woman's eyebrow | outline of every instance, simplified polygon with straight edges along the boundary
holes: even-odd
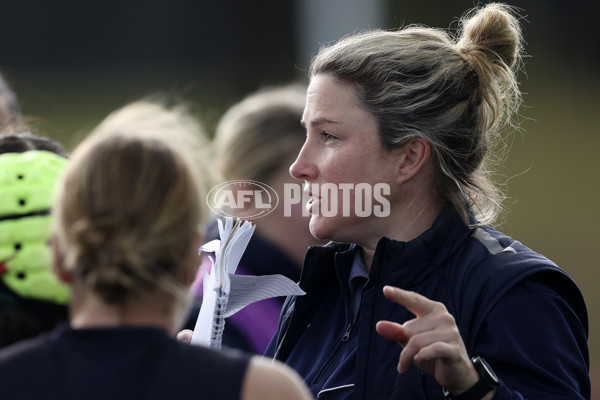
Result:
[[[310,121],[310,126],[312,127],[324,124],[340,124],[338,123],[340,122],[331,120],[325,117],[320,117]],[[302,126],[306,127],[306,122],[303,118],[300,122]]]

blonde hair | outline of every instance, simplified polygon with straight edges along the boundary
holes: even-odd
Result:
[[[327,74],[354,85],[357,94],[366,110],[370,111],[378,120],[380,139],[389,148],[399,147],[414,137],[424,138],[430,143],[438,174],[437,193],[442,199],[453,203],[467,225],[477,225],[469,216],[472,209],[481,224],[494,222],[504,197],[491,179],[491,167],[499,160],[489,150],[494,148],[502,128],[513,122],[522,100],[516,77],[520,65],[522,46],[522,37],[519,22],[509,6],[497,3],[492,3],[472,10],[460,20],[461,28],[455,38],[442,29],[411,26],[392,32],[377,30],[350,36],[329,47],[323,48],[312,61],[310,75]]]
[[[14,124],[18,125],[22,123],[23,116],[22,116],[17,96],[15,93],[10,87],[2,74],[0,72],[0,131],[4,131],[11,127]]]
[[[181,108],[167,108],[158,104],[139,102],[129,105],[109,115],[75,151],[59,186],[54,208],[56,224],[55,229],[65,268],[108,303],[117,303],[137,292],[161,289],[177,296],[177,284],[185,258],[190,256],[199,231],[204,200],[201,169],[197,163],[201,157],[204,133],[200,125]]]
[[[250,179],[262,182],[268,180],[270,174],[288,160],[292,153],[296,154],[301,147],[305,137],[303,128],[300,122],[305,104],[306,86],[299,84],[292,84],[284,86],[264,88],[231,107],[222,117],[216,129],[214,142],[215,156],[215,164],[223,180]]]

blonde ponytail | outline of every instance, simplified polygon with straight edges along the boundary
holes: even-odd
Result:
[[[197,254],[196,243],[200,227],[204,200],[199,151],[205,141],[203,133],[181,109],[164,107],[158,104],[142,102],[131,104],[112,114],[75,150],[59,188],[55,205],[57,238],[64,258],[64,267],[86,286],[108,303],[119,303],[134,293],[160,291],[177,296],[184,294],[174,290],[184,273],[190,254]]]

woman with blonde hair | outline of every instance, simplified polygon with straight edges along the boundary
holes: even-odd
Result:
[[[279,272],[297,278],[308,246],[317,242],[308,229],[309,216],[302,212],[301,203],[285,208],[285,185],[301,185],[302,181],[289,176],[289,168],[301,147],[305,137],[303,128],[300,122],[306,98],[306,86],[298,83],[284,85],[265,87],[251,94],[228,109],[218,123],[213,144],[216,169],[222,181],[249,180],[267,184],[279,195],[281,204],[270,213],[253,220],[252,215],[257,213],[255,209],[239,209],[234,212],[240,217],[252,220],[256,226],[256,235],[280,250],[287,259],[284,264],[292,266],[296,271],[292,272],[282,267]]]
[[[180,109],[141,102],[129,105],[108,116],[92,134],[75,150],[59,185],[53,210],[56,222],[53,242],[56,274],[71,287],[70,323],[34,340],[23,342],[0,352],[0,370],[3,397],[24,399],[76,399],[87,398],[110,399],[157,399],[198,396],[225,399],[305,399],[309,397],[299,378],[288,368],[242,354],[215,351],[178,342],[174,337],[186,313],[189,299],[188,288],[194,278],[199,262],[198,249],[202,239],[199,228],[202,222],[203,180],[199,163],[203,146],[199,124]]]
[[[502,198],[490,178],[495,161],[493,144],[517,112],[521,98],[516,76],[520,63],[522,40],[518,18],[507,5],[492,3],[474,9],[461,20],[461,30],[454,36],[440,29],[412,26],[390,32],[377,30],[355,34],[321,50],[312,61],[303,120],[307,130],[306,142],[290,169],[292,176],[305,181],[311,215],[310,230],[316,238],[332,240],[332,244],[308,250],[299,286],[308,294],[287,300],[278,330],[266,353],[285,362],[301,374],[317,399],[452,399],[459,400],[500,399],[590,399],[587,310],[581,293],[571,278],[548,259],[489,226],[497,212]],[[370,192],[372,209],[363,207]]]
[[[279,205],[268,213],[260,212],[250,202],[239,208],[224,210],[234,216],[252,221],[255,226],[255,231],[236,270],[237,275],[264,275],[281,274],[298,282],[303,259],[308,247],[319,243],[310,233],[308,226],[309,219],[300,201],[290,205],[286,204],[286,185],[294,185],[297,193],[301,193],[301,181],[295,179],[289,175],[289,166],[294,160],[304,141],[304,130],[300,123],[306,97],[306,86],[301,84],[288,84],[261,88],[230,107],[219,120],[213,143],[215,171],[220,182],[249,182],[250,186],[239,186],[244,189],[268,186],[278,195]],[[277,323],[284,297],[276,297],[251,304],[228,318],[223,335],[223,345],[258,354],[263,353],[277,327]],[[209,224],[207,241],[218,238],[217,225],[215,220]],[[202,297],[203,272],[200,272],[194,285],[198,298]],[[202,270],[210,270],[212,253],[204,254]],[[193,329],[197,315],[195,311],[187,326]],[[233,191],[238,187],[231,184]]]

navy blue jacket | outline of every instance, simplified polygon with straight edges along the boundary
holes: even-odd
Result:
[[[417,292],[433,300],[442,302],[454,317],[470,356],[480,355],[490,363],[502,382],[494,399],[590,399],[587,310],[581,293],[569,276],[549,260],[503,234],[488,227],[468,229],[452,206],[447,206],[426,233],[408,243],[382,238],[378,244],[369,274],[370,280],[363,292],[360,312],[356,321],[351,321],[348,279],[353,252],[348,245],[338,244],[309,248],[300,282],[306,296],[288,298],[284,304],[278,330],[265,354],[285,362],[301,374],[317,399],[443,399],[442,389],[431,375],[422,373],[414,364],[407,373],[399,374],[396,369],[402,347],[381,337],[375,332],[375,324],[382,319],[402,323],[414,317],[408,310],[384,298],[382,286],[391,285]]]

